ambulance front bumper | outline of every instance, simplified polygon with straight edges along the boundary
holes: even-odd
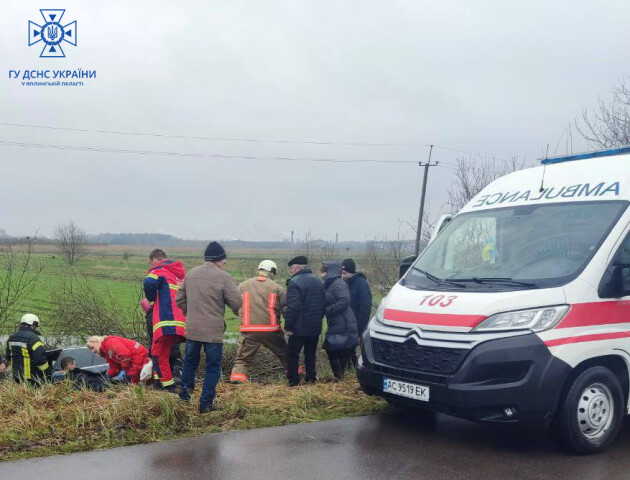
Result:
[[[439,342],[427,342],[417,341],[408,334],[404,340],[389,341],[386,337],[376,334],[373,338],[368,327],[362,339],[362,352],[358,367],[358,378],[364,393],[380,396],[395,404],[408,405],[483,422],[519,423],[528,428],[547,428],[558,405],[563,386],[571,371],[571,367],[551,354],[549,350],[535,334],[520,334],[506,338],[498,338],[481,341],[473,346],[468,345],[462,348],[442,347]],[[429,401],[417,400],[384,391],[384,383],[389,379],[429,388]]]

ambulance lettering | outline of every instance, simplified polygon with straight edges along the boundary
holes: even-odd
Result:
[[[524,202],[534,202],[542,200],[551,200],[559,198],[582,198],[612,196],[618,197],[620,193],[620,182],[613,182],[607,185],[604,181],[596,184],[588,183],[557,187],[546,187],[542,191],[530,190],[510,192],[500,192],[484,195],[477,198],[471,208],[477,208],[489,206],[496,206]]]

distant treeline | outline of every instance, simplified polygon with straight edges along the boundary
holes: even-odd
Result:
[[[195,240],[183,239],[172,235],[164,234],[142,233],[105,233],[101,234],[87,236],[90,243],[106,245],[124,245],[147,246],[160,245],[166,247],[190,246],[202,248],[206,246],[209,240]],[[281,241],[261,241],[227,240],[219,238],[219,241],[226,246],[234,248],[269,249],[287,250],[292,248],[291,242],[287,240]],[[350,241],[348,242],[339,242],[337,248],[341,250],[363,250],[366,246],[365,242]],[[331,242],[319,239],[309,240],[309,248],[319,249],[329,247]],[[297,240],[293,246],[298,247],[305,243]]]
[[[341,241],[336,246],[333,242],[320,239],[308,239],[308,249],[304,240],[298,240],[292,245],[290,241],[261,241],[227,240],[218,238],[220,242],[228,247],[246,249],[285,250],[321,250],[334,248],[337,252],[364,251],[372,247],[380,248],[394,242],[384,241]],[[148,233],[104,233],[95,235],[87,235],[86,242],[93,245],[167,247],[180,247],[185,246],[204,249],[210,239],[206,240],[197,240],[183,239],[170,234]],[[0,244],[25,243],[33,238],[25,236],[21,237],[7,235],[5,231],[0,228]],[[47,237],[37,236],[36,243],[42,245],[54,244],[55,240]],[[413,242],[403,242],[403,249],[413,248]]]

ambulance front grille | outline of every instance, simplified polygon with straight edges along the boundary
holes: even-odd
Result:
[[[429,372],[441,374],[451,374],[457,370],[466,355],[471,350],[467,349],[448,348],[425,346],[418,345],[414,340],[409,340],[403,343],[392,342],[375,338],[372,338],[372,348],[376,362],[389,366],[425,372]]]

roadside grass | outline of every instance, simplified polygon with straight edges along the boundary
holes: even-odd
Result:
[[[318,372],[323,382],[314,385],[291,388],[286,387],[282,367],[270,352],[262,348],[249,375],[256,383],[238,386],[222,383],[218,385],[217,411],[204,415],[198,414],[198,396],[189,404],[183,403],[174,395],[137,386],[127,387],[117,386],[102,394],[86,391],[77,391],[67,384],[44,385],[40,390],[0,381],[0,461],[115,447],[225,431],[304,423],[375,413],[387,409],[384,401],[361,394],[353,374],[341,383],[334,383],[323,352],[318,352]],[[55,318],[52,300],[63,288],[65,282],[74,279],[86,280],[95,292],[112,297],[125,313],[137,306],[142,280],[146,273],[149,248],[91,247],[89,255],[72,267],[65,265],[52,249],[37,252],[37,257],[46,267],[36,290],[20,302],[19,311],[36,313],[41,318],[44,337],[54,331]],[[238,283],[254,275],[257,263],[265,257],[277,261],[280,271],[275,281],[284,286],[288,273],[285,264],[292,253],[230,252],[227,269]],[[227,345],[238,337],[238,318],[228,309],[225,319],[227,327],[223,361],[223,377],[229,375],[235,356],[235,345]],[[187,270],[202,263],[200,251],[168,251],[172,258],[184,261]],[[15,324],[8,322],[0,332],[7,334],[13,330]],[[133,318],[119,319],[132,325]]]
[[[198,414],[198,391],[190,404],[182,402],[175,395],[139,386],[116,386],[104,393],[97,393],[87,390],[74,390],[69,383],[49,384],[37,389],[8,382],[0,383],[0,461],[68,453],[145,443],[209,433],[304,423],[377,413],[387,408],[383,400],[363,395],[353,374],[349,374],[344,381],[337,383],[326,377],[322,382],[312,385],[289,388],[283,383],[233,385],[220,382],[217,389],[216,411],[204,415]]]

